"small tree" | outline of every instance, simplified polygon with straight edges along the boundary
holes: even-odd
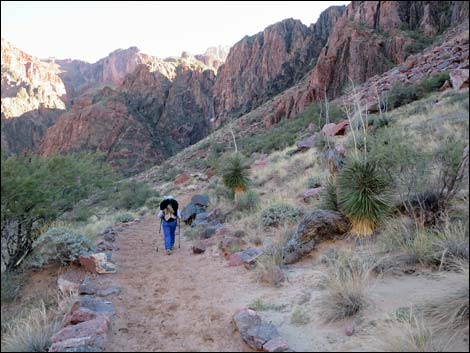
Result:
[[[233,191],[235,195],[237,202],[241,194],[246,191],[249,183],[249,179],[248,172],[250,166],[246,161],[241,154],[236,153],[228,159],[227,163],[222,172],[222,178],[225,186]]]

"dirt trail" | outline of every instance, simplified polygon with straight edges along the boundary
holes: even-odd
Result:
[[[231,316],[237,308],[246,304],[249,285],[239,268],[227,268],[223,259],[214,258],[212,254],[195,255],[191,253],[190,244],[182,239],[180,249],[176,249],[170,257],[164,253],[162,235],[159,239],[159,252],[155,252],[155,243],[159,225],[155,217],[147,216],[138,224],[128,228],[117,236],[117,244],[121,249],[113,253],[113,261],[118,267],[118,273],[99,277],[99,287],[116,286],[123,288],[119,296],[111,298],[116,307],[117,314],[113,320],[106,351],[248,351],[239,335],[234,333],[230,322]]]

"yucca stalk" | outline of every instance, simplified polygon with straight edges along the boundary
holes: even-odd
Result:
[[[222,178],[225,186],[231,189],[235,194],[235,200],[238,201],[242,193],[246,191],[249,183],[248,172],[249,166],[244,159],[243,156],[238,153],[229,158],[223,172]]]
[[[337,179],[337,187],[338,201],[340,208],[347,216],[350,220],[352,225],[352,234],[359,236],[368,236],[372,234],[383,217],[389,210],[391,206],[391,201],[389,189],[390,185],[388,180],[373,163],[369,162],[366,157],[355,157],[350,160],[343,169]]]

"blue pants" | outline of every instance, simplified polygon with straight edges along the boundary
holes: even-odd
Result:
[[[162,223],[164,235],[165,249],[167,250],[171,248],[173,248],[175,241],[175,233],[177,225],[177,221],[168,222],[164,220],[163,221]]]

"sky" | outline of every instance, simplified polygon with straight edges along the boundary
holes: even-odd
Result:
[[[99,1],[1,1],[1,36],[23,51],[39,58],[53,57],[62,59],[69,58],[95,62],[117,49],[136,46],[144,53],[163,58],[170,56],[180,56],[184,50],[194,54],[204,53],[207,48],[218,45],[231,46],[247,35],[254,35],[270,25],[287,18],[299,19],[306,25],[316,22],[321,12],[331,5],[346,5],[350,1],[222,1],[218,2],[208,1],[157,1],[153,2],[139,1],[121,1],[117,2]]]

